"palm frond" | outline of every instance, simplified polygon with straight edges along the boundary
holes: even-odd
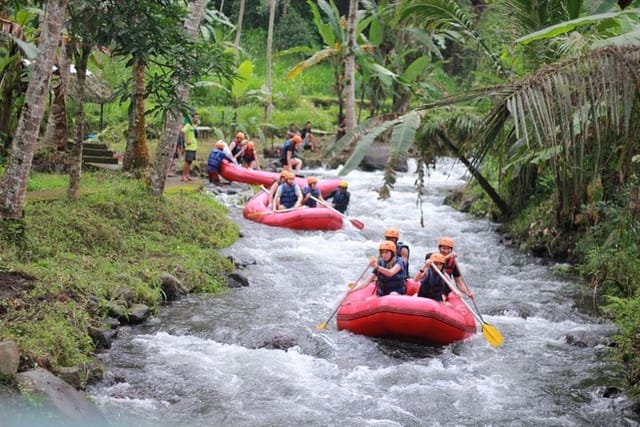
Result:
[[[346,175],[353,170],[359,165],[371,146],[375,139],[391,127],[401,122],[399,118],[385,121],[380,125],[371,129],[365,135],[361,137],[358,144],[349,158],[339,172],[339,175],[343,176]]]
[[[318,63],[322,62],[328,58],[339,54],[341,50],[334,48],[325,48],[315,53],[309,58],[297,64],[290,70],[286,76],[287,80],[291,80],[307,69]]]

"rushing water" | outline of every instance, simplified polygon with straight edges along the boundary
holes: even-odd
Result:
[[[462,166],[443,160],[429,176],[422,206],[426,227],[420,228],[420,210],[417,206],[413,174],[400,174],[391,198],[380,202],[373,188],[381,183],[381,173],[354,172],[348,176],[352,198],[350,215],[367,224],[361,233],[346,222],[343,230],[335,232],[300,232],[264,226],[242,219],[241,208],[231,206],[231,215],[240,225],[244,237],[226,252],[249,265],[243,272],[250,280],[250,287],[232,289],[218,297],[189,297],[163,309],[158,316],[142,326],[121,329],[112,349],[101,356],[107,371],[106,380],[90,391],[113,426],[447,426],[452,425],[531,426],[638,425],[624,397],[602,398],[604,387],[616,384],[616,376],[605,356],[607,338],[614,328],[579,311],[572,296],[578,285],[555,275],[549,266],[503,245],[494,224],[462,214],[441,203],[448,190],[465,184]],[[427,250],[433,250],[440,235],[454,237],[461,267],[473,291],[485,321],[496,327],[506,339],[500,348],[491,347],[481,333],[466,341],[442,348],[373,339],[336,330],[334,321],[325,331],[316,330],[317,324],[324,322],[344,294],[347,282],[356,279],[378,247],[385,227],[398,226],[403,241],[411,245],[412,274]],[[569,345],[567,336],[583,340],[587,345]],[[329,176],[336,171],[314,171]]]

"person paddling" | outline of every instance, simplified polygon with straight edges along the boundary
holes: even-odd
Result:
[[[344,180],[339,182],[338,188],[330,193],[325,199],[326,200],[332,199],[332,207],[344,215],[347,211],[350,200],[350,193],[348,190],[348,182]]]
[[[474,298],[474,295],[467,284],[459,268],[456,255],[453,251],[454,247],[454,242],[452,238],[448,237],[441,237],[438,242],[438,250],[445,258],[444,271],[449,277],[453,277],[457,287],[461,293],[472,299]],[[418,274],[414,278],[415,280],[419,280],[423,277],[424,273],[428,267],[425,263]],[[425,255],[425,260],[428,260],[432,254],[432,252],[430,252]],[[450,291],[448,287],[445,290],[445,294],[449,294]]]
[[[302,203],[302,192],[299,186],[295,182],[295,175],[289,171],[285,171],[284,174],[285,181],[278,188],[275,194],[273,205],[275,211],[300,207]]]
[[[404,261],[405,275],[408,279],[410,277],[409,272],[409,259],[410,251],[409,246],[399,241],[399,237],[400,233],[396,227],[390,227],[384,230],[384,238],[395,243],[397,248],[398,254]]]
[[[448,287],[441,276],[435,271],[432,269],[436,268],[441,271],[443,269],[446,259],[441,253],[433,253],[425,263],[425,269],[424,276],[421,281],[419,291],[414,296],[432,299],[439,302],[444,302],[444,296]]]
[[[375,279],[377,287],[377,296],[394,295],[404,295],[406,291],[404,267],[402,258],[397,256],[396,247],[395,243],[387,240],[382,242],[379,246],[379,257],[377,258],[372,256],[370,260],[370,265],[374,271],[360,284],[356,284],[352,290],[355,291],[364,287]]]
[[[303,205],[314,208],[318,206],[318,203],[315,199],[322,201],[324,201],[321,194],[320,190],[317,188],[318,178],[314,176],[307,178],[307,182],[308,186],[303,189]]]

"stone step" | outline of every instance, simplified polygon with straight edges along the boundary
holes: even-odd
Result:
[[[106,144],[102,143],[92,143],[84,142],[83,146],[83,150],[86,149],[109,150]]]
[[[86,156],[84,154],[82,158],[84,163],[93,163],[114,164],[118,164],[118,159],[114,158],[113,155],[109,156]]]
[[[109,156],[113,157],[113,151],[109,150],[99,149],[89,148],[83,147],[83,157],[86,156],[96,156],[105,157]]]

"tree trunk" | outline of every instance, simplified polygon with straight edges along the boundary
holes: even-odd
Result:
[[[33,67],[25,96],[25,100],[16,131],[12,143],[12,151],[7,163],[5,172],[0,181],[0,216],[7,219],[20,219],[23,214],[27,182],[37,141],[39,128],[43,117],[51,72],[66,10],[67,0],[48,0],[41,27],[38,58]]]
[[[6,156],[11,145],[11,136],[14,132],[14,111],[16,108],[16,101],[20,100],[21,88],[21,78],[23,63],[18,59],[5,67],[0,74],[0,157]],[[10,49],[6,56],[9,57],[17,54],[19,50],[15,44]]]
[[[67,194],[69,199],[73,200],[77,199],[80,187],[82,167],[82,155],[84,139],[85,114],[84,109],[84,97],[86,85],[86,75],[88,59],[91,53],[91,46],[82,44],[76,62],[77,94],[75,117],[76,117],[74,142],[70,153],[69,164],[69,185]]]
[[[349,12],[347,26],[347,50],[344,62],[344,67],[345,83],[344,87],[345,109],[345,127],[346,131],[353,129],[357,124],[355,103],[355,57],[356,35],[357,20],[358,0],[350,0],[349,5]]]
[[[164,122],[163,129],[158,146],[153,166],[151,173],[149,190],[152,195],[159,197],[163,195],[167,175],[173,156],[181,123],[181,114],[177,108],[173,108],[166,114]],[[197,40],[198,30],[205,10],[206,0],[194,0],[188,4],[188,13],[184,25],[186,34],[193,40]],[[188,100],[189,90],[186,82],[179,82],[175,90],[182,100],[186,102]]]
[[[73,47],[68,45],[63,39],[58,57],[58,71],[59,79],[58,84],[54,89],[54,97],[49,114],[46,131],[43,140],[43,146],[62,151],[66,150],[69,134],[66,106],[67,102],[71,72],[70,74],[70,67]]]
[[[272,90],[272,52],[273,38],[275,14],[276,0],[270,0],[267,46],[266,59],[266,87],[267,99],[265,109],[265,118],[266,123],[270,123],[273,115]]]
[[[236,35],[234,43],[234,51],[236,62],[237,62],[239,52],[241,35],[242,28],[243,18],[245,7],[245,0],[240,0],[238,19],[236,30]]]
[[[127,143],[123,160],[123,170],[129,171],[146,168],[149,164],[149,154],[146,136],[145,103],[145,77],[146,63],[141,57],[135,57],[132,68],[132,92],[131,105],[129,111],[129,120],[127,136]]]
[[[471,161],[465,157],[459,149],[444,131],[439,131],[438,136],[445,144],[467,168],[471,174],[476,180],[481,187],[493,201],[506,219],[511,215],[512,211],[510,207],[499,195],[487,180],[483,176],[478,169],[474,167]]]

